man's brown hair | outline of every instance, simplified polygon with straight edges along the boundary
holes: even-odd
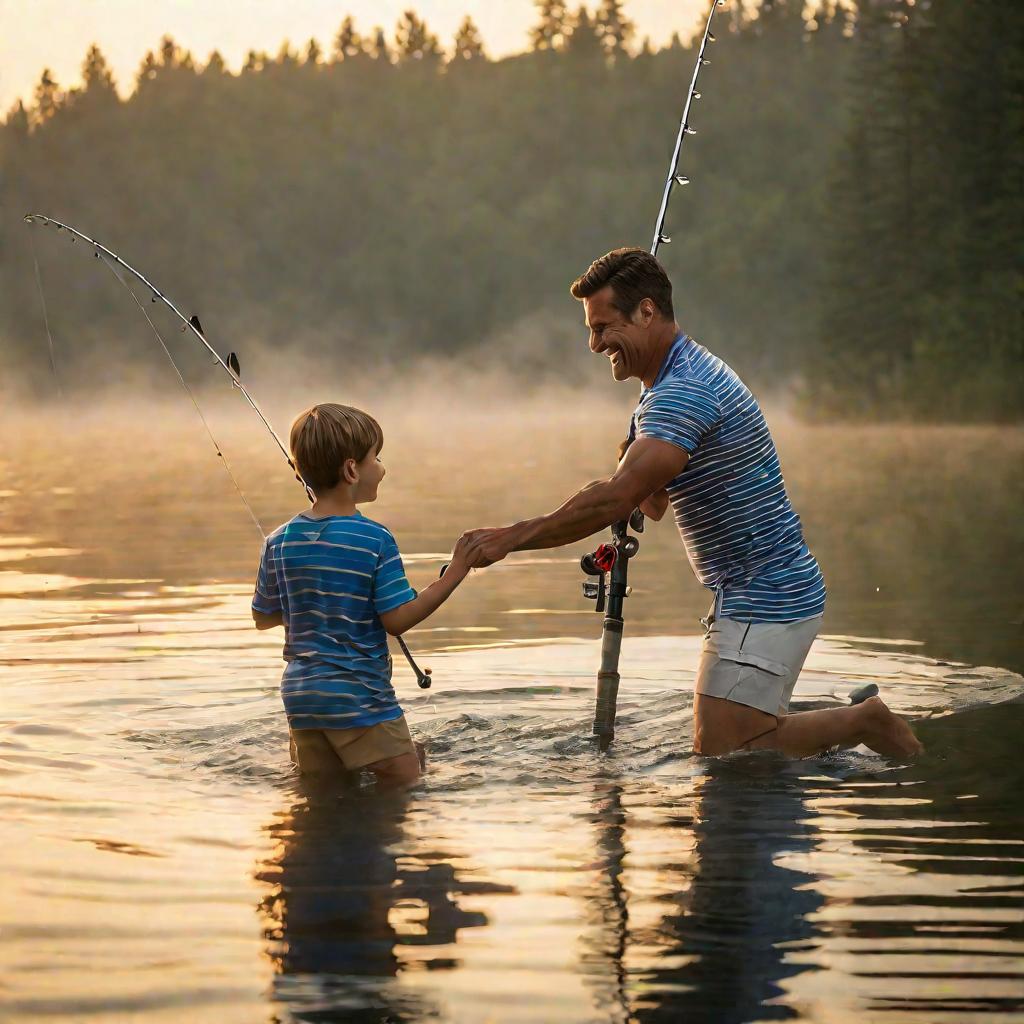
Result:
[[[373,417],[359,409],[332,403],[323,403],[312,407],[299,415],[292,424],[290,435],[290,446],[293,460],[303,479],[316,494],[335,488],[341,479],[341,466],[350,458],[360,463],[372,450],[379,451],[383,445],[383,433],[379,424]]]
[[[585,273],[573,282],[570,289],[572,295],[578,299],[588,298],[607,285],[612,285],[612,306],[627,317],[632,315],[644,298],[650,298],[661,315],[667,319],[674,320],[671,283],[664,269],[656,258],[645,250],[633,246],[613,250],[593,262]]]

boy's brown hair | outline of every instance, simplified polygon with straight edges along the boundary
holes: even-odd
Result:
[[[350,458],[360,463],[372,450],[379,451],[383,445],[383,433],[379,424],[373,417],[359,409],[334,403],[323,403],[312,407],[299,415],[292,424],[289,441],[293,460],[303,479],[316,494],[335,488],[340,481],[342,464]]]

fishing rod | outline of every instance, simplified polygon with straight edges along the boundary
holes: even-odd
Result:
[[[269,433],[311,502],[315,501],[315,493],[302,477],[287,448],[241,379],[240,363],[236,353],[231,351],[225,359],[210,345],[197,315],[186,317],[166,295],[141,273],[110,249],[72,226],[39,213],[29,213],[23,218],[27,224],[55,228],[57,233],[67,232],[73,243],[80,240],[93,249],[94,256],[102,261],[129,292],[150,325],[184,389],[189,396],[235,488],[260,534],[266,541],[266,534],[243,492],[195,397],[174,360],[164,340],[125,275],[129,275],[148,289],[153,303],[161,302],[183,323],[182,332],[191,331],[214,361],[228,376]],[[431,686],[431,669],[421,670],[415,661],[404,639],[397,635],[398,644],[416,676],[418,686],[424,690]],[[42,299],[42,283],[36,262],[36,277]]]
[[[639,551],[639,540],[627,532],[643,533],[645,515],[637,508],[628,519],[612,524],[612,541],[581,557],[581,568],[587,576],[597,577],[597,582],[583,582],[584,597],[595,601],[595,611],[604,613],[600,665],[597,677],[595,713],[592,730],[603,753],[613,741],[620,676],[618,669],[624,624],[623,601],[631,592],[627,582],[629,560]],[[692,102],[702,97],[697,87],[700,70],[711,63],[705,55],[708,44],[716,40],[710,29],[716,9],[725,4],[725,0],[712,0],[700,42],[670,161],[650,251],[656,257],[660,245],[672,241],[665,233],[665,220],[673,188],[689,184],[689,178],[680,171],[681,150],[686,137],[697,133],[689,121]]]

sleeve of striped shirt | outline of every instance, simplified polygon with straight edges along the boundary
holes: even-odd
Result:
[[[636,417],[636,436],[652,438],[666,441],[692,454],[704,438],[720,422],[720,408],[715,394],[703,384],[690,380],[667,380],[658,385]]]
[[[269,542],[265,540],[263,546],[252,605],[253,610],[263,614],[273,614],[284,610],[281,601],[279,581],[273,556],[270,550]]]
[[[373,603],[375,612],[379,615],[391,611],[412,600],[417,596],[406,577],[401,557],[395,540],[389,531],[385,531],[384,539],[375,569],[373,585]]]

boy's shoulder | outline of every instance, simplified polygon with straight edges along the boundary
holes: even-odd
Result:
[[[298,513],[289,520],[279,526],[268,535],[266,540],[267,546],[276,546],[287,540],[310,541],[346,536],[354,539],[358,538],[370,542],[383,543],[388,540],[394,543],[394,536],[386,526],[359,513],[351,516],[329,516],[321,518],[311,517],[304,513]]]

